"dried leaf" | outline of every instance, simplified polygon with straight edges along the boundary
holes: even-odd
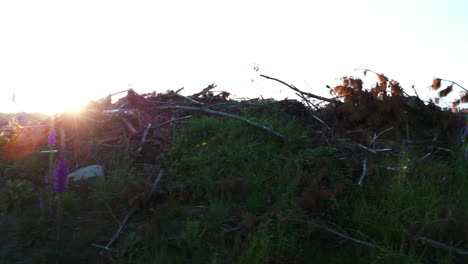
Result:
[[[386,77],[382,74],[378,74],[378,78],[379,82],[384,83],[386,83],[388,81],[387,77]]]
[[[467,103],[468,101],[468,92],[465,92],[465,93],[460,99],[462,103]]]
[[[438,106],[440,99],[441,98],[434,98],[435,105],[436,103]]]
[[[348,87],[349,85],[349,81],[347,77],[343,77],[342,79],[343,85],[344,87]]]
[[[441,79],[439,78],[435,78],[437,79],[434,79],[432,84],[431,86],[434,90],[438,90],[441,86]]]
[[[454,108],[458,106],[459,105],[461,100],[459,98],[457,101],[456,99],[453,103],[452,101],[452,107],[454,107]]]
[[[403,91],[399,84],[400,83],[394,82],[396,83],[391,83],[391,92],[392,96],[401,96],[403,95]]]
[[[452,93],[453,87],[453,85],[450,85],[448,86],[444,89],[439,92],[439,97],[441,98],[447,96],[451,91]]]

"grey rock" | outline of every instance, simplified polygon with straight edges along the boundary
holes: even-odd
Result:
[[[68,174],[67,178],[74,181],[83,180],[87,180],[91,178],[104,176],[104,170],[103,166],[99,165],[92,165],[85,167],[81,168],[76,171],[72,173]]]

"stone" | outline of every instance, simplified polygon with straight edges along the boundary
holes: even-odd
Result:
[[[72,173],[68,174],[67,178],[73,180],[73,181],[86,180],[96,177],[100,177],[104,176],[104,170],[103,166],[99,165],[92,165],[85,167],[81,168],[76,171]]]

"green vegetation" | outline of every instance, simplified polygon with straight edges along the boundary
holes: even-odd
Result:
[[[466,263],[468,257],[448,249],[468,250],[468,163],[464,157],[468,142],[453,148],[451,153],[436,156],[429,163],[419,149],[408,149],[394,156],[379,153],[374,156],[359,155],[323,142],[321,133],[302,118],[293,118],[279,104],[272,102],[257,106],[237,106],[235,114],[285,134],[286,140],[238,120],[208,116],[191,118],[189,123],[178,127],[171,141],[172,147],[163,151],[158,165],[166,170],[159,183],[157,192],[153,188],[159,176],[137,162],[140,156],[130,145],[122,144],[104,157],[94,157],[106,165],[106,177],[70,184],[64,193],[55,196],[50,185],[43,184],[44,174],[48,172],[48,155],[35,151],[22,160],[1,163],[0,246],[0,259],[0,263],[47,263],[55,261],[61,263],[321,263],[415,263]],[[127,215],[129,219],[116,240],[103,250]],[[357,183],[362,174],[364,157],[370,159],[362,186]],[[436,247],[428,241],[439,241],[447,248]]]

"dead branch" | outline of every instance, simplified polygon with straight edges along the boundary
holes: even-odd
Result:
[[[106,249],[110,249],[109,247],[113,244],[118,237],[122,231],[126,224],[126,223],[131,216],[136,212],[137,207],[133,207],[128,213],[125,217],[120,224],[118,229],[112,238],[107,244],[105,247]]]
[[[192,95],[194,98],[195,96],[195,98],[200,96],[201,95],[205,95],[211,90],[217,87],[215,84],[211,84],[209,85],[200,92],[197,93]]]
[[[164,174],[164,170],[162,169],[161,168],[158,176],[155,181],[152,185],[150,192],[150,196],[154,193],[158,184],[160,180]]]
[[[138,153],[140,153],[142,149],[144,144],[145,144],[148,132],[151,127],[151,123],[148,123],[145,127],[141,141],[139,146],[137,150]]]
[[[377,135],[373,137],[373,139],[369,145],[368,144],[369,148],[376,140],[378,138],[385,132],[393,129],[393,127],[391,127],[382,131]]]
[[[467,89],[459,84],[455,82],[450,80],[438,78],[442,81],[444,81],[449,82],[455,85],[456,85],[464,90],[468,92],[468,89]]]
[[[169,120],[159,124],[152,126],[151,127],[151,128],[155,128],[166,124],[169,123],[174,122],[180,120],[187,119],[192,117],[193,116],[189,115],[187,116],[186,116],[178,118],[173,118]]]
[[[365,158],[363,162],[363,170],[360,178],[358,182],[358,185],[362,185],[363,181],[365,178],[366,173],[367,169],[367,158]]]
[[[315,119],[321,123],[329,130],[331,130],[331,129],[325,122],[315,115],[309,108],[307,112]],[[305,98],[305,96],[300,93],[297,92],[296,94],[303,99],[306,104],[311,108],[310,106],[311,104],[307,98]],[[314,105],[314,106],[317,110],[319,108]]]
[[[105,138],[107,139],[102,139],[97,141],[98,144],[105,144],[113,141],[118,140],[122,138],[121,136],[114,136],[116,137]]]
[[[463,249],[461,249],[447,245],[437,241],[424,237],[418,237],[418,240],[420,240],[424,243],[426,243],[434,247],[442,249],[459,254],[464,255],[468,255],[468,251]]]
[[[388,148],[382,149],[373,149],[369,147],[367,147],[361,144],[357,144],[355,145],[361,148],[374,154],[377,154],[377,152],[391,151],[393,149]]]
[[[378,245],[363,241],[349,236],[341,233],[333,229],[324,226],[315,221],[310,220],[296,219],[288,219],[289,221],[300,222],[310,224],[326,231],[338,236],[354,242],[360,244],[370,247],[374,248],[387,252],[389,252],[389,250],[385,249],[382,247]]]
[[[304,92],[300,90],[294,86],[286,83],[285,82],[278,79],[261,74],[260,76],[265,78],[279,82],[285,85],[291,89],[297,92],[307,96],[310,97],[331,103],[339,103],[339,101],[334,100],[320,96],[316,95],[306,92]]]
[[[97,244],[92,243],[91,245],[95,247],[96,247],[110,251],[114,250],[112,248],[108,248],[108,247]]]
[[[189,101],[196,104],[200,105],[204,105],[205,104],[198,101],[187,96],[186,96],[176,93],[176,95],[178,95],[180,97],[184,98]]]
[[[122,121],[126,124],[129,129],[133,134],[137,133],[137,131],[134,127],[126,118],[122,118]]]
[[[201,111],[209,113],[223,116],[235,119],[240,120],[258,128],[260,128],[273,134],[279,137],[284,140],[286,138],[283,135],[271,128],[267,127],[264,126],[241,117],[236,115],[218,111],[200,107],[196,107],[180,106],[176,105],[175,107],[179,109],[192,110],[197,111]]]

